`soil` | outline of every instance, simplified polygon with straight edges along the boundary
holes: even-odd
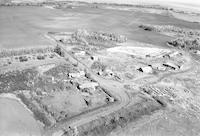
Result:
[[[1,119],[0,128],[1,135],[6,135],[25,136],[29,135],[36,136],[40,136],[43,128],[43,126],[38,123],[34,118],[30,112],[20,103],[16,100],[8,98],[1,98],[0,96],[0,121]]]

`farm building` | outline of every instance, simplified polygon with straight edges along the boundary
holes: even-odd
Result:
[[[79,78],[85,76],[85,72],[83,71],[79,71],[81,72],[74,73],[70,73],[67,75],[71,78]]]
[[[138,69],[140,72],[147,73],[153,73],[153,71],[152,67],[148,66],[144,66],[146,67],[141,67]]]
[[[162,65],[164,66],[170,68],[174,70],[178,70],[179,68],[179,66],[171,62],[167,62]]]
[[[96,89],[94,88],[100,85],[96,82],[85,82],[87,83],[80,84],[78,87],[81,89],[89,88]]]

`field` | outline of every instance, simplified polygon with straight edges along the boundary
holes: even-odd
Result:
[[[139,136],[137,135],[146,136],[161,136],[159,135],[166,136],[171,135],[176,136],[181,135],[185,136],[190,135],[198,135],[199,129],[198,127],[199,123],[193,115],[187,115],[189,114],[184,112],[170,111],[172,112],[161,111],[160,113],[158,112],[150,118],[146,116],[147,117],[144,116],[141,122],[137,121],[131,124],[125,128],[120,131],[117,131],[110,134],[109,136]]]
[[[0,37],[1,42],[0,47],[3,48],[13,48],[13,44],[15,48],[30,47],[52,45],[55,43],[45,38],[45,34],[50,31],[61,31],[59,32],[68,31],[74,31],[80,28],[86,28],[89,30],[94,31],[101,30],[107,32],[111,31],[112,32],[126,35],[129,40],[136,40],[142,42],[163,46],[165,45],[165,41],[170,39],[170,37],[160,35],[155,33],[149,32],[145,32],[139,29],[138,30],[138,25],[142,24],[143,22],[147,22],[151,24],[160,24],[173,25],[183,27],[194,28],[199,28],[199,24],[190,25],[190,23],[186,21],[179,20],[169,16],[165,16],[157,14],[146,13],[139,11],[133,12],[108,9],[95,8],[82,6],[73,8],[57,9],[52,9],[41,7],[30,7],[21,6],[17,7],[1,7],[0,10],[0,30],[1,28]],[[158,40],[154,39],[160,39]]]
[[[36,121],[35,120],[28,110],[24,108],[24,106],[15,99],[9,97],[5,95],[6,96],[1,95],[0,98],[0,108],[5,110],[1,110],[0,114],[1,124],[0,122],[0,127],[1,135],[18,135],[22,136],[33,135],[40,135],[40,134],[42,131],[42,124],[40,124]]]

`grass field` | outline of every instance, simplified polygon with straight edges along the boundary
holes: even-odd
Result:
[[[142,30],[138,29],[138,25],[139,25],[145,22],[150,24],[154,24],[177,25],[181,27],[196,28],[200,28],[200,24],[192,24],[188,22],[176,19],[172,17],[166,15],[162,15],[146,13],[141,12],[137,11],[136,12],[126,11],[121,11],[108,9],[104,9],[85,7],[78,7],[71,9],[52,9],[41,7],[27,7],[21,6],[17,7],[0,7],[0,30],[0,48],[14,48],[29,47],[42,46],[46,45],[53,44],[50,40],[45,38],[45,34],[50,31],[73,31],[80,28],[84,28],[93,31],[99,31],[114,32],[126,35],[129,40],[135,40],[148,43],[159,45],[164,45],[167,40],[172,38],[151,32],[145,32]]]
[[[0,121],[1,119],[0,127],[0,131],[2,136],[24,136],[37,136],[41,134],[42,126],[40,126],[29,112],[24,108],[22,104],[21,104],[17,101],[13,99],[5,98],[0,98],[0,109],[4,109],[0,111]]]
[[[147,117],[145,117],[139,122],[134,122],[134,123],[119,131],[114,132],[109,135],[110,136],[189,136],[187,135],[193,136],[198,135],[200,130],[198,126],[199,126],[199,122],[195,116],[194,118],[194,116],[184,112],[183,112],[174,111],[169,113],[165,112],[162,115],[162,116],[158,113],[154,114],[151,118]]]

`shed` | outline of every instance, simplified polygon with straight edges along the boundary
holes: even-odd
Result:
[[[148,66],[144,66],[146,67],[140,67],[138,70],[144,73],[153,73],[153,71],[152,67]]]
[[[85,76],[85,72],[84,71],[80,71],[80,72],[73,73],[69,73],[68,76],[71,78],[79,78]]]
[[[87,53],[84,51],[78,51],[80,52],[76,52],[75,55],[78,56],[83,56]]]
[[[91,58],[90,56],[91,60],[96,61],[98,61],[98,56],[91,56]]]
[[[81,90],[82,89],[89,88],[96,89],[94,88],[100,85],[96,82],[89,82],[81,84],[78,86]]]

